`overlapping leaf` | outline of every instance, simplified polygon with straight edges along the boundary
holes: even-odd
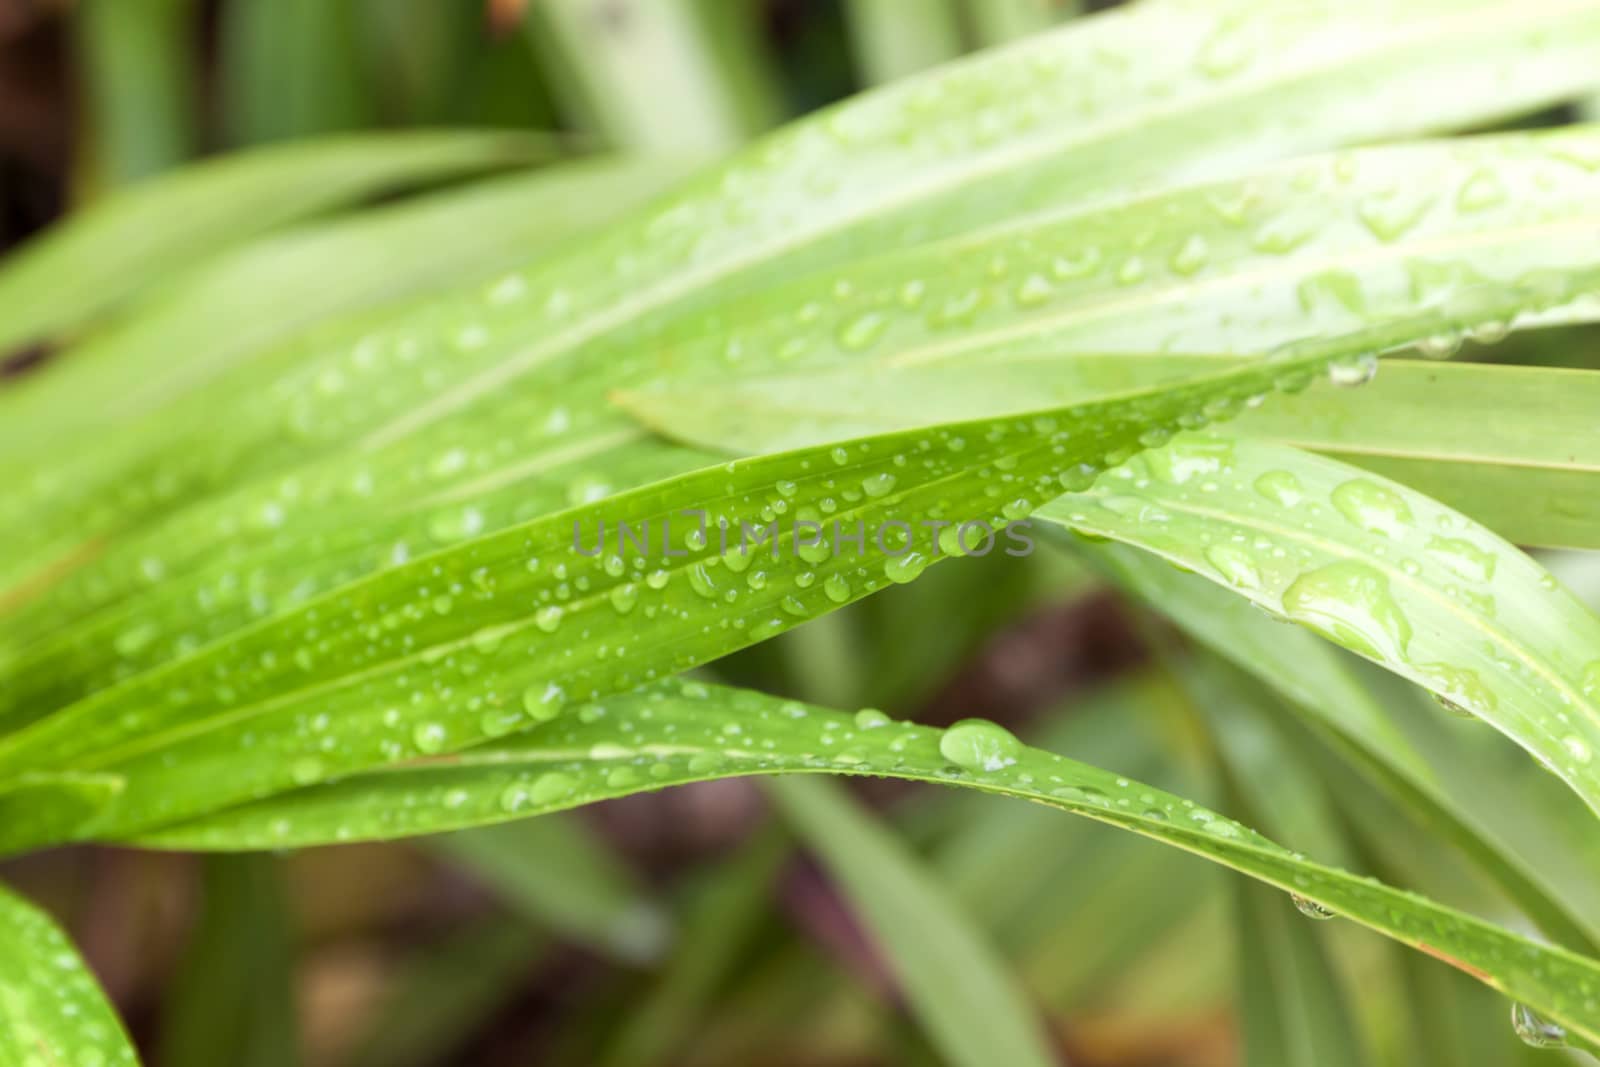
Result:
[[[29,726],[0,739],[0,773],[73,770],[122,775],[127,785],[100,817],[80,826],[53,824],[48,809],[0,828],[0,839],[11,848],[40,844],[66,834],[121,832],[412,755],[443,754],[553,716],[568,702],[598,699],[709,661],[895,583],[913,580],[931,561],[974,547],[950,537],[956,523],[979,522],[995,533],[1103,465],[1184,422],[1234,410],[1284,377],[1316,372],[1328,359],[1314,350],[1171,389],[1016,419],[979,421],[712,467],[516,527],[399,565],[42,718],[19,708]]]
[[[1597,812],[1600,802],[1600,621],[1531,559],[1459,514],[1405,487],[1293,449],[1246,440],[1201,436],[1181,438],[1167,449],[1110,475],[1092,491],[1050,503],[1040,515],[1090,534],[1126,541],[1174,560],[1402,675],[1495,726],[1558,775]]]
[[[1291,853],[1226,817],[1122,776],[1023,746],[992,725],[952,745],[948,733],[864,712],[854,716],[747,692],[674,682],[585,707],[564,719],[453,757],[361,775],[342,783],[312,788],[145,835],[144,844],[197,849],[284,847],[352,837],[394,837],[535,815],[639,791],[723,776],[802,771],[885,775],[948,783],[1024,798],[1116,825],[1205,857],[1306,899],[1436,957],[1533,1008],[1584,1040],[1600,1036],[1594,991],[1600,988],[1600,964],[1557,948],[1538,945],[1475,918]]]
[[[0,886],[0,958],[7,962],[0,980],[0,1054],[7,1063],[22,1065],[100,1064],[106,1067],[135,1067],[137,1059],[116,1015],[70,942],[46,914]]]
[[[180,171],[110,198],[18,253],[0,274],[0,301],[8,310],[0,335],[0,351],[77,326],[126,299],[156,278],[276,226],[377,192],[549,157],[554,149],[548,137],[502,131],[355,134],[226,157]]]
[[[1128,188],[1209,174],[1284,152],[1486,118],[1571,92],[1594,78],[1585,42],[1600,29],[1600,19],[1584,4],[1561,0],[1511,7],[1418,0],[1413,4],[1316,5],[1289,11],[1240,3],[1141,9],[1111,14],[873,94],[778,134],[671,200],[561,260],[507,279],[485,302],[436,308],[364,338],[351,338],[285,382],[242,382],[234,393],[214,395],[155,439],[135,437],[114,448],[120,467],[23,482],[4,521],[28,550],[12,553],[8,583],[26,586],[81,562],[84,541],[229,479],[272,470],[357,438],[368,451],[405,440],[451,414],[494,407],[506,385],[541,370],[601,338],[636,341],[668,314],[718,301],[806,266],[961,231],[1032,210],[1125,198]],[[1349,79],[1360,77],[1382,106],[1351,110],[1341,105]],[[1480,74],[1497,64],[1506,72],[1491,88]],[[523,406],[513,426],[544,425]],[[1055,114],[1080,114],[1076,124],[1041,120]],[[438,455],[437,440],[410,449]]]

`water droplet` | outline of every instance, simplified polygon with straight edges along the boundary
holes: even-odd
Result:
[[[1492,711],[1497,705],[1497,700],[1492,691],[1485,687],[1477,673],[1470,669],[1444,664],[1430,664],[1422,670],[1423,675],[1429,680],[1434,698],[1447,712],[1463,717],[1476,718],[1477,710]]]
[[[1049,281],[1041,275],[1035,273],[1029,275],[1018,287],[1015,294],[1016,304],[1025,308],[1038,306],[1048,301],[1053,293],[1053,287]]]
[[[919,576],[926,567],[929,561],[927,556],[917,551],[912,551],[898,557],[892,557],[885,563],[884,572],[890,581],[900,584],[909,583]]]
[[[562,772],[551,772],[540,776],[526,788],[526,800],[530,805],[541,807],[556,803],[569,797],[577,788],[577,781],[571,776]]]
[[[536,721],[543,722],[553,720],[566,704],[566,693],[560,685],[551,682],[532,685],[525,689],[522,695],[522,704],[525,711]]]
[[[848,582],[842,575],[835,574],[828,577],[824,582],[823,587],[828,599],[836,603],[844,603],[850,598],[850,588]]]
[[[443,724],[432,722],[428,722],[415,725],[412,735],[413,741],[418,750],[425,754],[435,754],[441,752],[445,747],[448,740],[448,734]]]
[[[632,583],[627,583],[610,590],[609,599],[614,609],[620,614],[627,614],[632,611],[637,602],[638,596],[638,587]]]
[[[290,767],[290,774],[292,779],[296,784],[304,786],[313,784],[322,780],[325,772],[323,762],[315,757],[304,757],[293,761]]]
[[[1014,764],[1022,750],[1021,744],[1009,731],[998,725],[983,719],[967,719],[956,723],[946,729],[940,738],[939,747],[942,756],[958,767],[973,772],[995,772]]]
[[[1455,333],[1439,333],[1424,338],[1416,344],[1417,351],[1425,358],[1432,360],[1447,360],[1458,352],[1464,339]]]
[[[1581,690],[1586,697],[1600,700],[1600,659],[1590,663],[1583,669],[1580,680]]]
[[[538,629],[546,633],[554,633],[560,626],[564,612],[560,606],[554,605],[547,605],[539,610],[535,615],[535,624]]]
[[[1524,1004],[1514,1003],[1511,1010],[1511,1018],[1513,1029],[1517,1036],[1524,1044],[1537,1048],[1558,1048],[1565,1047],[1567,1043],[1567,1033],[1564,1027],[1543,1018]]]
[[[1330,363],[1328,369],[1329,380],[1333,385],[1343,388],[1352,388],[1367,384],[1376,376],[1379,364],[1377,356],[1369,353],[1354,357],[1336,360]]]
[[[1325,921],[1337,918],[1337,913],[1310,899],[1291,892],[1290,897],[1296,909],[1303,915],[1314,920]]]
[[[1472,174],[1462,186],[1456,198],[1456,206],[1461,212],[1470,213],[1486,210],[1497,206],[1505,202],[1507,195],[1504,185],[1492,171],[1485,169],[1479,169]]]
[[[1413,517],[1404,499],[1397,493],[1378,483],[1364,479],[1351,479],[1334,488],[1331,497],[1334,506],[1347,520],[1360,529],[1392,538],[1400,537],[1413,524]]]
[[[1432,205],[1431,195],[1418,195],[1406,190],[1396,189],[1372,195],[1362,200],[1358,207],[1358,215],[1363,223],[1376,238],[1387,243],[1397,240],[1418,224]]]
[[[880,312],[868,311],[850,320],[840,331],[839,342],[845,348],[852,351],[860,351],[870,347],[883,335],[889,323],[888,318]]]
[[[1427,544],[1426,551],[1456,575],[1467,580],[1482,583],[1490,581],[1494,575],[1496,560],[1494,554],[1481,548],[1469,541],[1457,538],[1434,537]]]
[[[1568,735],[1562,739],[1562,746],[1569,756],[1576,764],[1586,766],[1593,760],[1592,751],[1589,745],[1581,738],[1575,735]]]
[[[890,725],[892,721],[888,715],[879,709],[871,708],[863,708],[855,713],[854,722],[858,729],[866,730],[875,729]]]
[[[1281,600],[1285,615],[1352,649],[1377,660],[1404,661],[1412,632],[1411,625],[1390,593],[1387,578],[1370,566],[1356,561],[1340,561],[1300,575],[1285,591]]]
[[[1204,553],[1206,559],[1230,585],[1249,590],[1259,589],[1262,585],[1260,572],[1251,556],[1247,551],[1232,545],[1214,545],[1207,548]]]
[[[1255,490],[1264,498],[1284,508],[1293,508],[1304,498],[1304,491],[1297,477],[1293,473],[1283,470],[1274,470],[1263,473],[1253,483]]]
[[[1185,277],[1194,275],[1204,267],[1209,255],[1209,248],[1205,239],[1198,234],[1190,236],[1174,253],[1169,262],[1171,269],[1176,273]]]
[[[862,481],[862,489],[868,497],[877,498],[884,497],[892,491],[896,482],[895,476],[886,472],[880,472],[869,476]]]

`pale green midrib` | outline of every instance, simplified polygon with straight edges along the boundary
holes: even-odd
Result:
[[[1600,248],[1600,215],[1568,217],[1559,221],[1443,235],[1431,241],[1386,243],[1307,260],[1286,258],[1279,263],[1264,263],[1254,269],[1197,282],[1188,281],[1148,288],[1121,300],[1084,299],[1055,314],[1041,314],[937,344],[907,346],[874,362],[883,367],[902,368],[936,363],[973,350],[1051,330],[1107,318],[1125,317],[1164,304],[1200,299],[1207,294],[1263,283],[1288,275],[1294,277],[1347,267],[1364,267],[1431,254],[1523,245],[1541,237],[1559,234],[1570,236],[1583,229],[1594,228]],[[1596,251],[1595,263],[1600,266],[1600,251]],[[1401,314],[1415,314],[1410,308]]]
[[[523,462],[488,472],[475,480],[451,487],[422,499],[412,506],[419,509],[458,501],[465,498],[500,489],[529,477],[565,466],[572,462],[606,454],[648,438],[648,433],[642,428],[629,424],[625,427],[581,437],[558,448],[536,453]]]
[[[598,336],[650,310],[670,305],[675,299],[783,253],[814,244],[878,212],[882,204],[874,202],[836,216],[827,225],[806,232],[805,240],[774,241],[721,261],[713,267],[687,271],[676,283],[668,283],[646,296],[624,300],[579,325],[560,332],[445,391],[422,406],[369,432],[357,445],[363,452],[378,449],[460,408],[554,356]],[[1323,64],[1308,66],[1274,79],[1241,79],[1231,91],[1217,92],[1198,102],[1152,107],[1084,127],[1078,137],[1038,144],[1026,142],[1013,151],[984,158],[986,163],[951,174],[947,180],[899,185],[895,210],[1014,168],[1146,125],[1217,107],[1300,81],[1310,81],[1352,61],[1351,55],[1343,52]],[[1380,49],[1358,54],[1357,65],[1363,65],[1422,44],[1446,47],[1438,38],[1465,30],[1468,36],[1507,32],[1510,26],[1534,25],[1588,9],[1585,0],[1552,5],[1535,15],[1526,15],[1520,5],[1498,20],[1477,10],[1467,17],[1443,17],[1385,41]]]
[[[1296,438],[1291,434],[1261,433],[1260,436],[1281,444],[1327,455],[1332,454],[1387,458],[1423,463],[1453,464],[1461,466],[1551,471],[1582,474],[1600,474],[1600,457],[1591,463],[1571,462],[1481,454],[1468,451],[1452,452],[1436,452],[1418,448],[1405,449],[1397,446],[1365,445],[1359,442],[1327,437]]]
[[[1383,559],[1295,527],[1281,526],[1247,512],[1227,513],[1163,496],[1156,499],[1162,507],[1210,520],[1274,535],[1292,543],[1301,543],[1319,550],[1333,558],[1367,564],[1464,622],[1493,646],[1506,648],[1558,693],[1569,697],[1573,706],[1584,709],[1593,735],[1600,736],[1600,705],[1588,700],[1545,660],[1494,628],[1485,625],[1480,615],[1464,610],[1452,600]],[[1551,752],[1562,752],[1561,739],[1550,734],[1545,723],[1521,717],[1519,721],[1536,729],[1552,745]],[[1582,791],[1590,805],[1600,812],[1600,791],[1590,787]],[[1496,707],[1491,714],[1482,714],[1487,721],[1505,718]],[[1098,498],[1112,491],[1096,489],[1081,495]],[[1255,601],[1249,592],[1227,585],[1230,590]],[[1054,521],[1069,522],[1046,515]]]

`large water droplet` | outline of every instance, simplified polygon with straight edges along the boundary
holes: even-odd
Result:
[[[551,682],[532,685],[525,689],[522,695],[522,704],[525,711],[536,721],[542,722],[554,719],[566,704],[566,693],[559,684]]]
[[[1513,1029],[1519,1039],[1529,1046],[1540,1048],[1558,1048],[1565,1047],[1567,1043],[1567,1033],[1564,1027],[1543,1018],[1525,1005],[1517,1003],[1512,1006],[1511,1016]]]
[[[1253,483],[1255,490],[1264,498],[1284,508],[1292,508],[1304,498],[1304,490],[1297,476],[1287,470],[1272,470],[1262,474]]]
[[[1457,538],[1434,537],[1429,542],[1426,549],[1429,555],[1443,564],[1457,576],[1474,582],[1485,583],[1491,580],[1495,572],[1496,560],[1494,555],[1469,541]]]
[[[434,722],[419,723],[413,730],[412,737],[417,749],[425,754],[435,754],[443,750],[448,739],[447,731],[442,724]]]
[[[1404,661],[1412,632],[1411,625],[1390,593],[1387,578],[1369,565],[1354,561],[1341,561],[1303,574],[1292,583],[1282,596],[1283,611],[1291,618],[1356,651],[1378,660]]]
[[[982,719],[967,719],[956,723],[945,730],[940,739],[939,748],[942,755],[954,765],[973,772],[992,772],[1001,770],[1015,763],[1023,748],[1015,736],[999,725]]]
[[[1329,380],[1333,385],[1343,388],[1359,387],[1369,382],[1376,376],[1379,364],[1378,357],[1372,354],[1362,355],[1336,360],[1330,363],[1328,369]]]
[[[1393,538],[1401,536],[1413,523],[1413,517],[1404,499],[1397,493],[1377,483],[1364,479],[1354,479],[1343,483],[1333,490],[1331,498],[1336,509],[1352,524],[1365,531]]]
[[[910,551],[901,556],[891,558],[885,563],[884,570],[885,575],[889,580],[898,584],[909,583],[919,576],[926,567],[929,561],[927,556],[917,551]]]

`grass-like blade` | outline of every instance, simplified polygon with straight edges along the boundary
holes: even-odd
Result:
[[[212,1067],[220,1062],[242,1067],[297,1067],[299,1039],[294,1000],[294,931],[281,863],[273,856],[207,856],[203,862],[201,911],[174,975],[170,994],[164,999],[159,1062],[165,1067]]]
[[[881,714],[850,715],[748,692],[675,682],[593,705],[566,720],[442,760],[389,769],[286,795],[145,835],[139,843],[168,848],[231,850],[309,845],[338,838],[397,837],[545,813],[637,791],[729,775],[802,771],[884,775],[954,784],[1032,800],[1137,832],[1217,862],[1302,897],[1446,962],[1531,1007],[1590,1042],[1600,1035],[1600,1015],[1591,992],[1600,986],[1600,963],[1557,948],[1539,945],[1476,918],[1290,852],[1228,818],[1132,779],[1021,745],[992,724],[950,731],[885,721]]]
[[[770,783],[769,794],[812,852],[818,856],[874,938],[910,1004],[948,1062],[965,1067],[981,1067],[998,1062],[1036,1067],[1057,1063],[1046,1034],[1022,990],[995,951],[936,878],[892,833],[864,812],[836,784],[823,780],[784,776]]]
[[[148,415],[249,358],[327,318],[411,296],[466,285],[488,285],[491,274],[511,268],[663,190],[686,167],[682,160],[617,158],[581,161],[479,182],[258,239],[183,274],[107,328],[90,336],[39,371],[0,393],[0,450],[39,456],[92,422],[102,433],[108,424]]]
[[[94,140],[89,153],[97,177],[111,187],[143,179],[175,166],[193,154],[198,143],[198,104],[195,92],[198,70],[187,53],[187,32],[196,13],[193,0],[136,0],[129,2],[90,0],[73,9],[74,37],[82,59],[80,70]]]
[[[685,226],[696,198],[722,203],[702,182],[694,183],[644,225],[623,225],[542,269],[511,275],[478,300],[428,307],[381,330],[353,337],[292,373],[210,394],[156,433],[133,434],[86,478],[69,473],[30,479],[0,507],[20,546],[4,565],[23,600],[82,564],[86,544],[101,552],[97,536],[230,480],[262,474],[359,438],[363,447],[324,473],[343,492],[367,482],[372,453],[383,453],[418,482],[393,495],[429,501],[458,470],[434,463],[442,452],[467,452],[456,413],[486,437],[473,468],[473,488],[506,488],[576,454],[590,461],[620,444],[607,436],[621,428],[594,413],[605,389],[636,384],[660,369],[627,357],[627,338],[658,314],[748,286],[757,263],[787,263],[807,247],[797,223],[784,230],[785,243],[763,247],[756,218],[741,212],[729,231]],[[1064,330],[1105,340],[1159,327],[1153,344],[1181,326],[1194,327],[1199,294],[1229,292],[1237,301],[1230,341],[1258,352],[1307,328],[1294,282],[1314,278],[1328,262],[1295,244],[1307,217],[1324,214],[1325,192],[1296,186],[1297,168],[1283,168],[1257,181],[1215,186],[1092,216],[1101,262],[1080,260],[1088,219],[1058,220],[1044,245],[1014,230],[885,261],[684,319],[685,336],[650,334],[651,350],[670,353],[676,376],[725,373],[728,354],[782,361],[803,347],[809,359],[858,359],[874,349],[906,360],[1036,345]],[[1342,193],[1348,214],[1320,235],[1352,270],[1375,256],[1360,310],[1331,299],[1314,320],[1321,331],[1383,317],[1425,280],[1424,302],[1445,312],[1432,329],[1444,331],[1561,301],[1562,271],[1592,254],[1581,212],[1593,196],[1593,133],[1481,142],[1460,156],[1438,145],[1359,156],[1353,179],[1338,158],[1307,167]],[[1436,207],[1419,215],[1401,193],[1423,166],[1453,168],[1463,183],[1484,166],[1510,189],[1539,179],[1541,210],[1512,197],[1471,212]],[[111,597],[151,554],[148,547],[122,546],[80,579],[99,601]],[[1207,226],[1213,277],[1189,277],[1195,225]],[[166,528],[152,535],[165,555],[214,541]],[[1025,267],[1036,259],[1053,276],[1059,258],[1070,277],[1051,281],[1044,301]],[[564,397],[516,386],[534,380],[564,383]],[[52,598],[51,611],[74,612],[82,590]],[[1238,324],[1265,310],[1271,321],[1242,339]],[[1511,308],[1493,298],[1513,281],[1525,295]],[[1174,254],[1171,265],[1139,249],[1157,239]],[[623,347],[607,359],[591,355],[603,335]],[[684,255],[696,248],[706,269],[683,271]],[[192,522],[208,532],[222,516],[201,511]],[[1252,296],[1254,273],[1281,281]],[[762,171],[768,181],[788,180],[784,165]],[[52,627],[32,618],[23,629],[38,636]],[[525,447],[504,450],[508,433],[526,438]],[[726,276],[735,253],[745,268],[734,280]],[[722,244],[734,232],[750,238],[735,249]],[[283,500],[254,502],[278,515]],[[903,308],[908,292],[924,310]]]
[[[41,718],[45,707],[14,708],[12,725],[32,724],[0,740],[0,769],[8,773],[70,770],[122,774],[127,786],[92,833],[137,828],[417,754],[440,755],[556,715],[566,703],[597,699],[696,666],[787,630],[889,585],[913,580],[933,561],[976,548],[986,527],[997,541],[1011,521],[1180,424],[1232,412],[1285,377],[1317,372],[1328,360],[1312,351],[1158,392],[1012,419],[983,420],[711,467],[460,544],[344,587],[300,608]],[[0,840],[13,847],[43,843],[66,831],[42,813],[0,829]],[[957,524],[978,523],[965,546],[952,536]]]
[[[655,959],[668,947],[673,935],[669,918],[642,890],[616,857],[581,824],[566,818],[490,826],[441,837],[430,843],[439,854],[494,889],[510,907],[553,933],[638,965]]]
[[[1557,848],[1552,855],[1527,854],[1527,833],[1517,834],[1513,826],[1527,824],[1528,818],[1514,818],[1512,828],[1494,823],[1475,799],[1484,795],[1482,786],[1453,791],[1438,773],[1455,759],[1487,777],[1495,773],[1469,761],[1435,731],[1418,740],[1401,727],[1393,701],[1383,701],[1347,669],[1337,650],[1310,632],[1287,628],[1258,611],[1251,603],[1197,575],[1180,572],[1158,558],[1122,545],[1081,546],[1105,564],[1120,586],[1145,600],[1191,637],[1277,691],[1355,770],[1362,789],[1378,789],[1427,827],[1431,836],[1464,854],[1551,938],[1585,952],[1600,944],[1592,894],[1584,890],[1598,868],[1582,864],[1568,877],[1556,874],[1576,857]],[[1550,805],[1541,809],[1553,825],[1567,821],[1567,812]],[[1523,789],[1516,794],[1522,806],[1535,802]],[[1502,801],[1485,800],[1490,809]]]
[[[1425,687],[1456,708],[1475,714],[1524,747],[1600,813],[1600,621],[1534,561],[1469,519],[1408,488],[1295,449],[1247,440],[1195,435],[1113,473],[1090,492],[1053,501],[1040,514],[1084,533],[1128,542],[1173,560]]]
[[[72,944],[49,917],[30,903],[0,886],[0,993],[0,1058],[13,1065],[101,1064],[105,1067],[136,1067],[138,1059],[117,1017]]]
[[[1407,484],[1472,516],[1518,545],[1600,548],[1600,441],[1591,414],[1600,408],[1600,372],[1559,368],[1391,359],[1372,383],[1358,392],[1315,389],[1242,413],[1233,430],[1325,454]],[[699,440],[738,452],[771,451],[957,418],[1035,409],[1042,403],[1087,400],[1168,382],[1233,364],[1226,357],[1121,354],[1063,355],[906,370],[852,369],[708,386],[704,413],[693,399]]]
[[[1239,939],[1239,1008],[1244,1064],[1284,1067],[1319,1067],[1330,1062],[1357,1067],[1371,1062],[1363,1046],[1332,963],[1312,927],[1283,896],[1245,882],[1238,887],[1235,913]]]
[[[0,329],[0,351],[67,331],[118,305],[155,279],[287,222],[382,192],[551,157],[555,149],[548,137],[508,132],[464,131],[346,135],[228,156],[189,167],[106,198],[10,257],[0,273],[0,302],[9,310]]]

